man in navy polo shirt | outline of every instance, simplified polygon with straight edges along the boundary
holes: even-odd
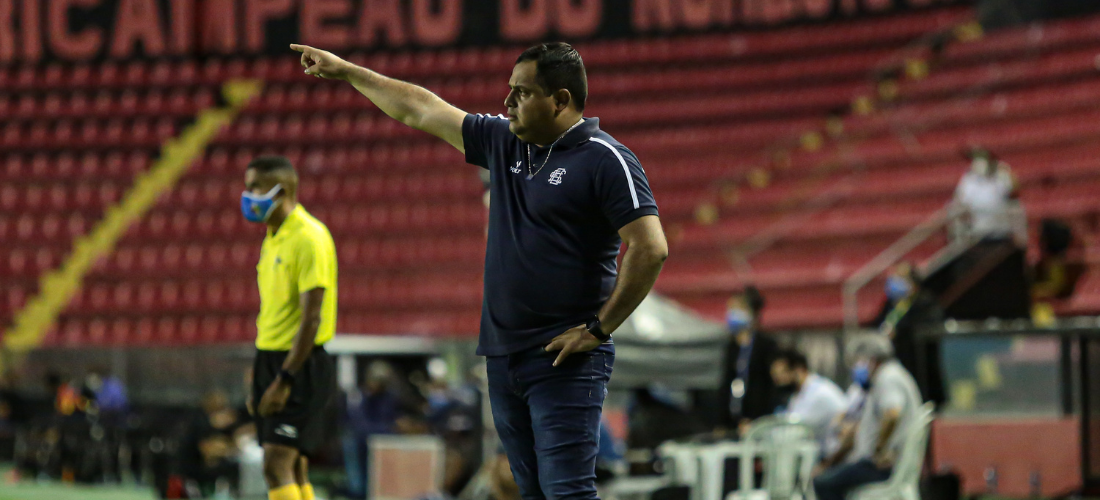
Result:
[[[521,53],[513,70],[505,103],[507,116],[472,115],[453,107],[426,89],[377,74],[318,49],[294,44],[309,75],[348,81],[387,114],[405,124],[440,137],[464,153],[467,161],[491,171],[491,201],[484,279],[484,296],[478,353],[487,357],[490,397],[494,420],[524,499],[595,499],[594,480],[601,410],[614,359],[611,333],[624,322],[651,289],[667,256],[667,246],[645,174],[633,153],[599,128],[598,118],[583,118],[588,86],[581,56],[567,43],[546,43]],[[619,272],[616,257],[622,242],[627,246]]]

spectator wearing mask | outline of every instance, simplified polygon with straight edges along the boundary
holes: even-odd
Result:
[[[769,370],[779,348],[775,340],[760,332],[760,318],[766,302],[756,287],[748,285],[743,292],[730,299],[727,314],[727,324],[731,338],[728,347],[723,387],[719,390],[720,419],[719,425],[727,429],[740,429],[746,426],[754,419],[774,413],[778,402],[777,392]]]
[[[939,406],[947,400],[943,381],[939,342],[918,342],[919,331],[923,328],[943,321],[944,312],[937,299],[931,292],[923,289],[918,273],[911,263],[903,262],[898,264],[887,278],[885,286],[887,301],[882,313],[878,329],[891,340],[896,359],[912,374],[916,374],[923,401],[930,401]],[[924,370],[918,370],[922,355],[924,360]]]
[[[808,361],[805,355],[793,348],[780,351],[771,366],[771,376],[778,389],[788,388],[792,394],[791,399],[781,413],[797,418],[802,422],[814,429],[815,437],[823,443],[835,418],[847,409],[848,401],[843,391],[832,381],[809,370]]]
[[[849,358],[854,361],[853,378],[861,383],[866,383],[868,392],[860,410],[860,418],[850,442],[842,445],[840,451],[824,460],[825,471],[813,480],[814,489],[819,500],[844,500],[847,494],[854,489],[867,484],[888,480],[907,436],[919,422],[921,399],[914,379],[895,358],[889,341],[884,336],[870,336],[853,341]]]
[[[344,409],[345,430],[343,440],[343,448],[348,481],[348,493],[351,498],[365,498],[368,490],[368,461],[369,457],[368,440],[371,435],[390,434],[395,432],[400,410],[400,401],[398,395],[390,388],[393,381],[393,371],[390,365],[382,361],[375,361],[369,365],[361,388],[350,391],[346,394]]]
[[[956,229],[957,234],[968,236],[971,241],[982,241],[999,242],[1011,240],[1017,232],[1014,222],[1014,213],[1020,209],[1017,200],[1017,183],[1008,165],[1000,161],[990,152],[982,147],[970,148],[966,155],[971,162],[971,168],[961,179],[956,189],[954,200],[956,216],[960,216],[962,222]]]

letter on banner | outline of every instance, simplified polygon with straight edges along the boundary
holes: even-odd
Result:
[[[156,0],[120,0],[118,6],[111,49],[111,56],[118,58],[127,58],[133,55],[135,41],[141,41],[145,56],[153,57],[163,55],[165,48],[164,32],[160,20],[161,16]]]
[[[226,54],[237,52],[236,12],[234,0],[203,0],[201,3],[202,7],[201,40],[203,51]]]
[[[14,5],[12,0],[0,0],[0,63],[10,63],[15,57],[15,32],[13,16]]]
[[[681,25],[690,29],[705,29],[711,22],[711,0],[679,0]]]
[[[413,7],[411,21],[414,37],[419,44],[430,46],[437,46],[450,44],[456,41],[461,31],[462,21],[462,0],[438,0],[439,6],[439,12],[434,12],[432,8],[433,0],[412,0]]]
[[[407,44],[404,22],[401,11],[401,0],[362,0],[361,10],[358,25],[358,44],[369,46],[377,45],[376,34],[380,31],[385,33],[384,43],[392,47],[401,46]]]
[[[636,31],[648,31],[652,30],[663,31],[672,31],[675,27],[675,20],[673,12],[673,0],[634,0],[632,8],[633,16],[633,26]]]
[[[342,23],[351,15],[352,6],[349,0],[307,0],[302,3],[300,15],[300,33],[303,41],[307,44],[329,48],[331,50],[345,49],[350,43],[350,29],[344,24],[337,24],[330,21],[339,19]]]
[[[529,41],[538,39],[546,35],[548,27],[547,4],[546,0],[531,0],[526,10],[522,8],[520,0],[501,0],[500,9],[500,31],[502,38],[511,41]]]
[[[194,17],[194,5],[193,0],[171,0],[171,14],[169,27],[171,27],[171,38],[170,42],[171,50],[174,54],[186,54],[190,53],[193,43]]]
[[[293,6],[292,0],[245,0],[245,19],[246,49],[251,52],[259,52],[264,48],[266,35],[265,27],[268,20],[284,17],[289,15]]]
[[[882,12],[892,10],[893,6],[893,0],[864,0],[864,5],[866,10],[873,12]]]
[[[90,26],[78,33],[70,33],[68,10],[73,6],[89,9],[98,5],[99,0],[52,0],[47,6],[47,40],[52,51],[58,58],[74,61],[84,60],[92,57],[100,51],[103,40],[101,28]]]
[[[859,0],[840,0],[840,9],[843,14],[850,17],[855,15],[859,10]]]
[[[603,0],[581,0],[580,5],[575,5],[573,0],[555,0],[555,9],[556,31],[562,35],[573,37],[587,37],[596,34],[602,20],[603,6]]]
[[[22,0],[22,8],[21,27],[23,51],[23,60],[26,62],[38,62],[42,56],[42,43],[40,27],[40,4],[39,0]]]
[[[803,4],[806,15],[811,19],[817,20],[827,18],[832,10],[833,4],[833,0],[804,0]]]
[[[734,24],[735,0],[712,0],[711,4],[713,17],[712,22],[722,27],[729,27]]]
[[[763,19],[766,24],[779,24],[792,20],[795,16],[793,0],[770,0],[763,3]]]

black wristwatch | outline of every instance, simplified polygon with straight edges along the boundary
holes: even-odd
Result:
[[[594,315],[592,319],[586,324],[586,330],[591,334],[602,342],[607,342],[612,338],[612,334],[606,333],[602,330],[601,321],[597,315]]]
[[[278,377],[282,380],[292,385],[294,381],[294,375],[287,370],[283,368],[279,373]]]

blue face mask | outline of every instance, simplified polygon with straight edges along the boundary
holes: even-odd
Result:
[[[870,370],[868,363],[864,362],[859,362],[853,367],[852,374],[852,378],[853,382],[865,390],[869,390],[871,381]]]
[[[241,196],[241,210],[243,215],[248,221],[260,223],[266,222],[277,206],[275,198],[282,190],[281,184],[277,184],[267,193],[262,195],[258,195],[248,191],[243,192]]]
[[[434,412],[442,409],[449,405],[450,401],[445,391],[432,391],[427,398],[430,410]]]
[[[885,293],[888,298],[895,301],[905,297],[911,292],[912,286],[907,280],[897,276],[891,276],[887,278],[885,286]]]
[[[738,332],[750,327],[752,320],[751,315],[746,311],[739,309],[732,309],[728,311],[726,319],[728,327],[731,332]]]

